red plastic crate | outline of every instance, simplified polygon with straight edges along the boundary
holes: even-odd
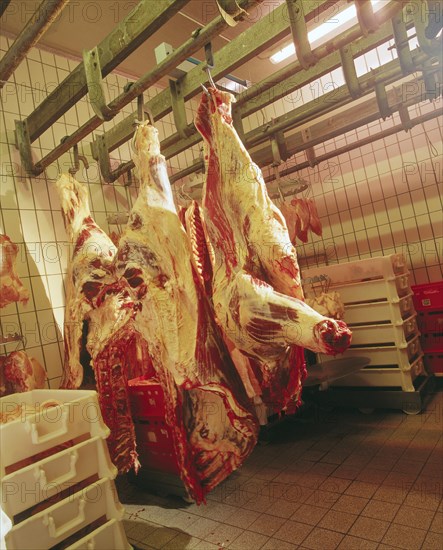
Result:
[[[443,352],[443,333],[422,333],[420,338],[422,349],[425,353],[436,353]]]
[[[139,377],[128,381],[132,415],[135,420],[142,419],[149,419],[153,417],[160,418],[164,418],[165,412],[165,408],[164,393],[163,389],[155,378]]]
[[[176,456],[174,451],[170,449],[154,449],[151,447],[146,447],[138,446],[137,450],[139,454],[139,460],[142,467],[147,470],[156,470],[165,473],[180,474]]]
[[[431,311],[420,312],[417,317],[417,323],[420,333],[443,333],[443,311],[435,310],[429,310]]]
[[[427,354],[424,356],[426,368],[429,374],[443,374],[443,350],[439,353],[431,354]]]
[[[134,423],[136,431],[137,445],[146,445],[151,446],[154,448],[160,448],[173,449],[173,438],[171,429],[162,418],[154,418],[144,421],[137,421]]]
[[[413,298],[416,311],[419,312],[431,309],[443,310],[443,280],[438,282],[413,286],[411,287],[414,294]]]

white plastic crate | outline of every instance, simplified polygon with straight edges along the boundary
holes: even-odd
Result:
[[[396,324],[377,324],[352,327],[352,346],[364,346],[370,344],[394,344],[398,347],[405,347],[409,338],[419,333],[416,320],[417,315],[415,313],[407,319],[401,321]]]
[[[367,324],[376,323],[384,321],[390,321],[392,322],[401,321],[414,313],[414,305],[411,293],[402,298],[398,298],[394,301],[390,302],[385,300],[384,301],[355,304],[348,304],[345,309],[344,320],[347,324],[351,326],[355,324]]]
[[[128,542],[124,531],[123,524],[115,519],[112,519],[105,524],[101,526],[83,538],[66,548],[66,550],[131,550],[132,546]]]
[[[4,477],[6,468],[16,463],[87,433],[92,437],[99,436],[103,438],[108,437],[110,431],[104,423],[101,415],[96,392],[84,390],[34,390],[29,392],[13,394],[0,399],[0,412],[5,413],[11,412],[17,405],[24,404],[32,406],[51,400],[59,401],[63,404],[46,409],[42,413],[28,414],[5,424],[0,424],[0,439],[2,443],[0,451],[0,476]]]
[[[35,515],[14,526],[5,536],[6,550],[34,550],[49,549],[63,541],[78,531],[104,516],[109,520],[111,519],[122,520],[124,509],[118,500],[114,482],[108,479],[104,479],[96,482]]]
[[[365,259],[352,262],[303,269],[302,275],[303,281],[323,275],[329,276],[333,284],[381,278],[391,279],[402,274],[407,273],[407,267],[403,255],[399,254],[391,254],[393,255],[382,256]]]
[[[420,344],[419,336],[418,334],[406,343],[399,347],[395,346],[364,347],[350,348],[343,354],[337,355],[336,358],[365,356],[371,360],[370,366],[396,366],[401,369],[408,370],[410,366],[418,356],[422,354],[422,350]],[[322,354],[317,355],[319,362],[324,362],[330,360],[330,356]]]
[[[418,375],[425,374],[425,370],[423,360],[423,354],[411,364],[407,370],[403,370],[398,368],[370,368],[366,367],[357,373],[342,378],[330,384],[331,386],[340,387],[401,387],[403,391],[415,391],[413,382]]]
[[[111,462],[106,443],[99,435],[89,440],[85,441],[14,472],[2,478],[0,483],[1,509],[12,519],[14,515],[30,508],[72,486],[96,474],[101,478],[107,478],[114,479],[117,474],[117,469]]]
[[[408,272],[391,279],[383,279],[346,283],[337,283],[333,282],[329,287],[330,291],[338,291],[346,309],[347,304],[363,303],[367,302],[385,300],[393,302],[397,301],[399,297],[405,296],[411,293],[409,285],[409,274]]]

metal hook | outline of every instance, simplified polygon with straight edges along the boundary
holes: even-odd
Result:
[[[205,69],[207,73],[208,77],[208,81],[209,81],[211,87],[215,89],[216,89],[216,86],[213,80],[211,73],[211,68],[207,66]]]
[[[77,173],[80,167],[80,162],[81,160],[86,170],[90,169],[89,168],[89,163],[85,155],[79,154],[78,148],[78,144],[75,144],[72,149],[74,158],[74,163],[72,167],[68,169],[69,174],[73,177]],[[65,136],[60,140],[62,144],[70,136]]]

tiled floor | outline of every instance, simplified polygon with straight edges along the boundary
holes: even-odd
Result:
[[[258,446],[243,467],[210,494],[206,505],[187,504],[178,497],[160,497],[139,489],[123,478],[118,480],[119,495],[126,508],[125,526],[129,540],[137,548],[193,549],[274,550],[294,549],[329,550],[373,550],[408,549],[443,550],[443,392],[437,392],[421,415],[411,416],[398,411],[376,411],[368,416],[352,409],[326,412],[316,410],[282,426],[271,443]]]

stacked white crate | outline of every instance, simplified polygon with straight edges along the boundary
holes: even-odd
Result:
[[[31,414],[27,413],[5,424],[0,424],[0,473],[1,527],[0,548],[10,550],[48,549],[58,545],[72,549],[101,549],[130,550],[123,528],[122,521],[124,510],[118,499],[114,483],[117,471],[111,461],[105,440],[110,432],[103,422],[100,411],[96,392],[83,390],[35,390],[30,392],[10,395],[0,399],[0,410],[1,414],[10,413],[17,405],[34,406],[53,399],[61,404]],[[19,514],[31,509],[36,505],[41,505],[42,510],[21,521]],[[69,495],[53,504],[43,507],[64,490]],[[103,524],[82,537],[84,529],[98,521]],[[88,479],[95,480],[77,491],[76,483],[86,483]],[[32,458],[43,453],[48,456],[36,461]]]
[[[329,291],[338,291],[345,306],[344,320],[352,330],[353,336],[351,347],[343,354],[336,357],[366,356],[371,360],[370,365],[358,373],[343,378],[330,385],[345,387],[401,387],[402,391],[415,392],[414,381],[419,375],[425,374],[422,352],[419,341],[419,334],[409,281],[409,275],[404,258],[400,253],[345,263],[303,270],[303,280],[308,281],[325,274],[331,281]],[[306,296],[313,296],[312,284],[304,284]],[[330,360],[329,356],[318,354],[319,363]]]

